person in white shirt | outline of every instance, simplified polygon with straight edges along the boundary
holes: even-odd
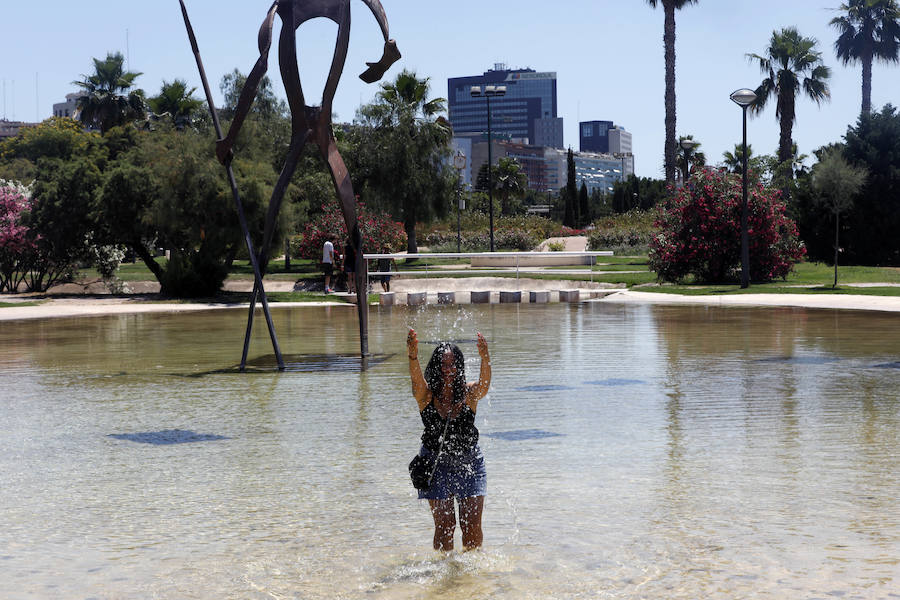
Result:
[[[325,277],[325,292],[328,293],[334,292],[331,286],[331,278],[333,273],[334,263],[334,250],[333,243],[327,238],[323,247],[323,256],[322,260],[323,266],[323,270]]]

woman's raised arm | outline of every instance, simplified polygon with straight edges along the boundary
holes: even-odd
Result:
[[[477,335],[477,346],[481,359],[481,363],[479,379],[476,383],[470,385],[468,389],[466,401],[473,413],[477,410],[477,402],[487,394],[489,390],[491,382],[491,363],[486,340],[480,332]]]
[[[418,342],[415,330],[410,328],[407,339],[407,351],[409,362],[409,368],[412,385],[412,393],[418,404],[419,411],[423,411],[430,401],[430,393],[423,375],[421,367],[418,360]]]

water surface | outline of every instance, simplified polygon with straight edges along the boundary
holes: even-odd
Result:
[[[275,308],[274,316],[284,351],[298,367],[287,374],[268,371],[270,348],[261,327],[251,349],[257,371],[235,375],[245,323],[244,311],[133,315],[0,323],[0,598],[635,598],[900,598],[900,368],[900,319],[890,314],[817,310],[585,305],[503,305],[373,309],[369,345],[380,359],[363,372],[351,357],[358,346],[353,308]],[[484,552],[443,556],[430,551],[431,517],[409,483],[405,466],[416,450],[421,426],[410,391],[404,344],[407,325],[417,328],[421,340],[456,339],[466,354],[469,380],[477,376],[476,330],[486,334],[493,354],[494,386],[477,410],[488,473]],[[422,359],[434,347],[422,342]]]

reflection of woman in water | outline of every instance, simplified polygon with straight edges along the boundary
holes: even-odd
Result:
[[[430,488],[419,491],[419,499],[428,499],[434,520],[435,528],[433,544],[436,550],[452,551],[456,521],[454,497],[459,504],[459,519],[464,549],[480,548],[483,537],[481,525],[486,483],[484,460],[478,441],[478,431],[474,423],[478,401],[486,395],[490,387],[491,369],[487,343],[479,332],[477,346],[481,359],[480,376],[476,383],[468,384],[465,379],[463,354],[456,345],[444,342],[435,349],[423,374],[418,361],[418,341],[415,331],[410,328],[407,343],[412,390],[424,425],[420,455],[424,456],[438,452],[447,420],[450,419],[447,436],[440,453]]]

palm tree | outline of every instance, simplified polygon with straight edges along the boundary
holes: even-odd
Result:
[[[680,9],[689,4],[696,4],[699,0],[646,0],[651,7],[656,8],[658,4],[662,4],[664,12],[664,31],[665,81],[665,128],[666,134],[664,156],[664,168],[666,180],[671,183],[675,180],[676,168],[676,142],[675,138],[676,126],[675,60],[675,39],[676,35],[675,18],[675,11]]]
[[[830,24],[839,31],[839,36],[834,44],[836,55],[846,65],[858,62],[862,63],[862,114],[869,114],[871,110],[872,64],[875,59],[896,63],[900,57],[900,8],[895,0],[850,0],[838,9],[846,14],[831,20]]]
[[[84,90],[85,94],[78,99],[76,107],[79,118],[83,124],[100,129],[103,134],[111,128],[131,120],[143,118],[146,109],[143,90],[131,90],[135,80],[141,73],[124,71],[124,57],[120,52],[109,53],[104,61],[94,58],[95,73],[89,76],[83,75],[84,80],[72,82]]]
[[[526,192],[528,185],[528,179],[526,174],[521,171],[519,163],[515,159],[506,157],[500,159],[497,166],[493,168],[493,189],[498,192],[501,198],[501,215],[507,215],[511,213],[511,209],[509,201],[511,197],[519,198]]]
[[[755,114],[760,113],[772,96],[776,97],[776,117],[780,123],[780,132],[778,158],[781,163],[792,159],[792,129],[796,120],[795,105],[797,96],[802,92],[818,104],[830,98],[830,92],[827,81],[830,76],[830,69],[822,63],[821,52],[814,50],[818,40],[801,36],[796,28],[792,27],[773,32],[770,43],[765,55],[751,54],[746,55],[753,61],[757,61],[765,78],[756,90],[757,99],[749,109]]]
[[[185,80],[176,79],[170,83],[164,81],[159,95],[148,99],[149,106],[155,115],[161,115],[168,114],[175,125],[179,130],[191,124],[193,114],[203,106],[203,101],[191,97],[197,88],[189,88]]]
[[[741,174],[743,167],[743,145],[739,143],[734,146],[734,152],[727,151],[723,152],[723,162],[730,172]],[[752,166],[757,159],[753,154],[752,145],[748,143],[747,150],[748,168],[752,168]]]
[[[362,106],[358,112],[358,118],[366,130],[365,140],[360,145],[364,152],[358,172],[367,173],[363,177],[370,188],[395,217],[402,220],[407,236],[407,251],[411,254],[417,252],[416,232],[415,228],[417,221],[425,221],[447,209],[447,199],[455,188],[455,172],[447,161],[452,133],[448,121],[438,114],[445,110],[444,98],[429,99],[429,78],[417,78],[416,73],[404,70],[391,82],[382,83],[374,103]]]
[[[681,172],[686,180],[688,173],[692,173],[696,167],[701,167],[706,165],[706,154],[698,149],[703,144],[694,140],[694,136],[690,134],[685,136],[679,136],[676,148],[681,149],[681,141],[688,140],[694,141],[694,145],[688,154],[688,164],[686,166],[685,157],[683,150],[676,153],[676,168]],[[685,166],[689,167],[686,172]]]

